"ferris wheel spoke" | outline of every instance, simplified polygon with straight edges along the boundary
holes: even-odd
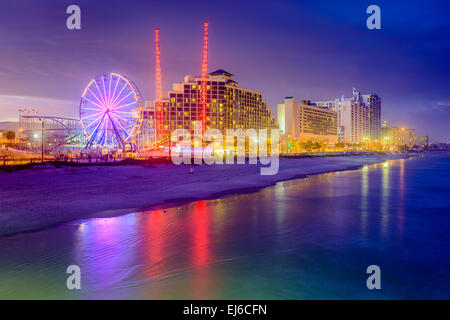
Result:
[[[119,109],[126,108],[124,107],[130,106],[137,103],[135,102],[137,101],[133,101],[133,102],[123,105],[117,106],[119,107],[115,107],[111,110],[115,111]]]
[[[101,121],[99,120],[103,117],[104,113],[99,114],[95,119],[93,119],[90,125],[93,123],[98,122],[96,121]],[[83,119],[86,120],[86,118]]]
[[[101,118],[102,120],[104,116],[104,112],[103,114],[99,116],[93,121],[84,128],[86,129],[92,126],[97,124],[100,120],[101,122]],[[83,120],[85,120],[84,118]]]
[[[104,76],[102,74],[102,84],[105,100],[105,105],[108,105],[108,98],[106,93],[104,80]]]
[[[128,112],[115,110],[110,111],[114,114],[116,114],[118,116],[128,116],[128,117],[133,114],[132,112]]]
[[[101,119],[100,123],[99,123],[91,136],[91,137],[88,142],[87,145],[88,146],[94,141],[98,133],[98,130],[102,124],[105,116],[105,114],[103,114],[103,117]]]
[[[116,109],[112,110],[111,111],[111,112],[118,113],[128,114],[132,114],[132,112],[128,111],[119,111]]]
[[[116,135],[117,141],[121,143],[120,144],[124,145],[122,138],[120,135],[110,114],[108,114],[108,116],[111,122],[111,124]],[[118,121],[119,125],[121,124]]]
[[[111,110],[109,114],[110,117],[116,119],[114,118],[119,118],[119,119],[127,121],[126,120],[126,119],[122,117],[118,114]]]
[[[114,114],[113,112],[114,117],[116,117],[121,120],[125,122],[128,122],[128,120],[117,114]]]
[[[93,92],[89,87],[88,89],[91,93],[97,100],[101,105],[102,103],[100,100]]]
[[[121,138],[120,134],[117,129],[113,120],[110,114],[108,114],[112,129],[113,129],[111,135],[111,142],[113,142],[114,135],[115,137],[116,135],[116,140],[119,142],[123,141],[121,139]]]
[[[99,144],[104,145],[107,137],[107,124],[108,120],[106,116],[107,115],[105,112],[105,117],[102,125],[100,129],[102,133],[102,134],[99,140]]]
[[[95,113],[91,115],[85,117],[84,119],[88,119],[94,117],[98,117],[98,116],[103,114],[104,113],[102,110],[101,112]]]
[[[119,125],[125,133],[127,131],[125,127],[124,128],[120,120],[123,120],[121,119],[116,119],[116,123],[119,124]]]
[[[130,120],[121,116],[122,115],[114,114],[115,113],[111,114],[114,116],[117,123],[121,126],[124,131],[128,131],[127,130],[122,124],[123,123],[125,125],[130,124]]]
[[[129,135],[127,131],[122,125],[119,120],[118,123],[123,130],[123,131],[125,134],[126,138],[128,138],[128,134]]]
[[[100,145],[104,145],[106,133],[103,129],[100,137],[98,141],[99,146]]]
[[[111,99],[111,101],[114,101],[115,99],[115,93],[118,85],[121,79],[120,77],[117,77],[117,79],[114,89]]]
[[[128,84],[126,82],[124,85],[117,96],[112,103],[112,105],[115,105],[116,100],[119,98],[125,88]]]
[[[108,101],[112,101],[110,100],[111,98],[111,86],[112,78],[112,74],[110,74],[109,84],[108,95]]]
[[[85,97],[84,98],[84,99],[99,107],[100,109],[97,110],[103,110],[104,108],[104,106],[102,106]]]
[[[108,132],[109,134],[108,127],[108,119],[105,119],[105,127],[106,125],[105,134],[105,141],[107,145],[108,142]],[[109,118],[109,114],[107,114],[108,116]]]
[[[103,97],[99,87],[97,83],[97,80],[94,81],[94,82],[96,86],[97,90],[98,91],[101,98],[103,102],[103,105],[105,105],[105,99]]]
[[[129,93],[118,102],[113,105],[112,108],[112,109],[116,109],[116,106],[120,104],[121,102],[127,98],[132,94],[133,94],[133,91],[130,91]],[[135,102],[136,101],[132,102],[135,103]]]
[[[82,108],[83,111],[86,110],[99,111],[100,109],[103,113],[103,110],[98,108]]]
[[[121,115],[114,112],[112,112],[113,115],[118,118],[122,120],[123,121],[127,122],[130,120],[128,120]]]

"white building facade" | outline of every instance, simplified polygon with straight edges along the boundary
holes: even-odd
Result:
[[[338,125],[343,131],[341,136],[342,142],[349,143],[361,143],[368,139],[375,140],[379,140],[381,136],[381,98],[375,94],[362,95],[357,90],[353,88],[353,93],[352,98],[341,98],[325,101],[313,101],[319,107],[329,109],[337,112]]]

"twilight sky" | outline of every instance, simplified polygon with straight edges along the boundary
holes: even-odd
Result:
[[[221,68],[233,73],[242,87],[261,91],[274,113],[285,96],[314,99],[331,99],[343,95],[350,96],[353,85],[363,93],[376,93],[382,97],[382,120],[387,120],[390,125],[414,128],[418,134],[430,134],[430,141],[450,141],[450,6],[447,1],[333,1],[313,0],[203,1],[69,0],[2,0],[0,4],[0,121],[17,121],[19,108],[35,108],[42,114],[77,117],[79,100],[84,88],[95,75],[108,72],[116,72],[127,76],[136,83],[145,99],[154,99],[154,56],[153,31],[156,26],[160,28],[162,62],[163,91],[171,89],[172,83],[182,81],[185,74],[201,74],[202,24],[206,18],[210,23],[209,72]],[[72,4],[80,5],[82,13],[82,30],[71,31],[66,28],[66,7]],[[371,3],[381,7],[381,30],[367,30],[366,25],[366,9]]]

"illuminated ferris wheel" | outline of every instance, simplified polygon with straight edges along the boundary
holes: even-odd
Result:
[[[92,80],[85,89],[81,98],[80,107],[80,118],[87,140],[86,147],[101,146],[113,148],[114,147],[125,147],[135,135],[138,129],[139,123],[139,112],[142,108],[142,99],[139,91],[137,87],[132,81],[121,75],[113,73],[99,75]]]

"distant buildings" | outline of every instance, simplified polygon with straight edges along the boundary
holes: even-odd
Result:
[[[420,146],[428,146],[429,144],[429,136],[427,135],[421,135],[419,136],[415,135],[414,137],[414,141],[415,145]]]
[[[379,140],[381,136],[381,98],[374,94],[361,95],[354,87],[352,98],[341,98],[325,101],[316,101],[312,102],[319,107],[329,109],[337,112],[338,118],[338,123],[340,135],[340,141],[348,143],[362,143],[366,140]]]
[[[428,135],[420,136],[414,134],[414,129],[403,128],[395,127],[388,127],[385,120],[381,129],[383,139],[386,146],[396,148],[418,146],[427,146],[429,142],[428,141]]]
[[[337,130],[337,113],[332,110],[322,108],[312,105],[310,101],[306,101],[296,102],[294,97],[286,97],[283,104],[278,104],[277,119],[282,134],[289,140],[300,142],[312,141],[328,143],[336,143],[338,139]]]
[[[319,141],[331,143],[341,142],[355,144],[361,144],[367,142],[375,142],[381,139],[381,98],[375,94],[370,94],[362,95],[354,88],[352,98],[341,98],[324,101],[314,101],[304,100],[298,103],[296,102],[294,97],[286,97],[283,104],[278,104],[277,120],[282,133],[289,139],[296,141]]]
[[[409,129],[394,127],[390,127],[387,131],[387,135],[384,136],[388,139],[386,141],[388,145],[399,146],[413,146],[414,144],[414,129]],[[386,129],[382,131],[386,132]]]
[[[297,145],[298,149],[302,149],[301,145],[316,143],[326,148],[334,146],[339,142],[343,143],[375,145],[383,146],[423,146],[428,145],[428,136],[418,136],[414,134],[414,130],[404,128],[381,126],[381,98],[375,94],[362,94],[354,88],[350,98],[341,98],[322,101],[296,100],[295,97],[287,97],[277,107],[277,124],[260,92],[239,87],[232,74],[220,69],[209,74],[207,84],[207,100],[206,129],[213,128],[223,131],[227,129],[267,129],[279,127],[282,137],[280,141],[290,148],[281,148],[285,151],[295,151]],[[160,135],[167,137],[173,130],[182,128],[194,132],[194,121],[199,121],[201,116],[200,94],[201,82],[201,77],[187,75],[182,82],[173,84],[173,89],[165,93],[159,105],[152,101],[146,101],[144,109],[143,124],[141,131],[149,133],[153,140],[143,139],[145,141],[156,141],[157,132],[156,121],[160,121]]]

